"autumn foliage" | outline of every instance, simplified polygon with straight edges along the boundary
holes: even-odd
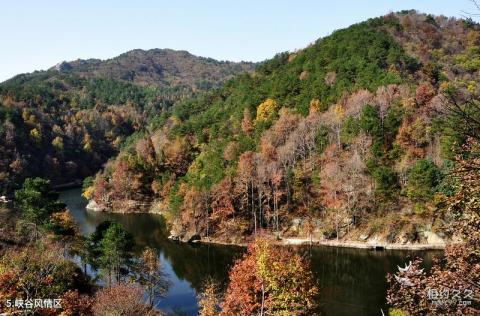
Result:
[[[97,292],[95,296],[95,301],[92,308],[95,315],[101,316],[118,315],[156,315],[149,306],[143,303],[143,291],[140,287],[130,284],[121,283],[111,287],[104,288]]]
[[[316,313],[318,306],[318,289],[306,260],[292,250],[271,245],[266,240],[258,239],[250,245],[247,252],[242,259],[237,262],[230,272],[230,282],[222,308],[221,315],[251,315],[255,314],[264,315],[312,315]]]
[[[480,188],[480,173],[479,146],[478,142],[470,138],[463,148],[463,155],[457,156],[457,166],[455,170],[455,176],[458,181],[457,193],[448,199],[446,210],[456,219],[450,228],[451,233],[458,234],[463,238],[462,243],[448,245],[445,251],[445,258],[435,260],[432,268],[428,273],[421,268],[421,260],[415,260],[407,271],[388,276],[389,286],[387,301],[393,306],[399,308],[413,315],[476,315],[480,313],[480,301],[478,295],[480,288],[480,204],[479,198]]]

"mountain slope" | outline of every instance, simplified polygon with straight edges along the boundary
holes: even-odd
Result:
[[[463,139],[448,133],[440,122],[446,119],[440,112],[446,92],[457,91],[465,100],[479,95],[476,63],[470,61],[479,45],[479,26],[470,22],[427,15],[407,11],[367,21],[336,32],[293,54],[280,54],[260,66],[255,73],[240,75],[219,90],[175,104],[170,111],[155,119],[155,131],[126,148],[96,178],[85,194],[110,210],[139,210],[138,202],[149,202],[149,210],[164,213],[176,234],[188,236],[195,233],[236,240],[262,229],[281,232],[285,235],[307,235],[353,238],[363,231],[368,236],[377,235],[390,241],[417,241],[423,238],[421,232],[432,227],[426,223],[441,207],[441,201],[448,196],[450,186],[442,180],[451,166],[451,145]],[[433,226],[442,224],[438,217]]]
[[[0,193],[4,194],[19,186],[25,177],[40,176],[51,179],[56,183],[63,183],[83,178],[97,171],[107,159],[116,153],[126,138],[136,132],[144,131],[149,118],[164,111],[177,101],[216,86],[220,86],[234,74],[252,70],[255,65],[250,63],[219,62],[212,59],[197,57],[185,52],[169,50],[135,50],[107,61],[93,60],[63,63],[47,71],[19,75],[0,84]]]
[[[195,56],[186,51],[177,51],[169,49],[160,49],[144,50],[136,49],[104,61],[96,59],[82,60],[61,63],[52,68],[61,72],[74,73],[82,77],[89,78],[99,77],[125,81],[145,86],[177,88],[188,88],[195,91],[218,87],[224,82],[236,74],[253,70],[256,64],[244,62],[239,63],[224,61],[218,61],[214,59]]]

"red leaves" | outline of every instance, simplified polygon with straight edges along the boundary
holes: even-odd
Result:
[[[433,97],[435,94],[435,92],[432,86],[428,84],[422,84],[420,85],[419,85],[416,91],[416,97],[417,103],[419,106],[423,106],[427,104]]]
[[[248,252],[241,260],[237,261],[235,265],[230,272],[230,281],[225,300],[222,306],[222,315],[231,315],[246,316],[254,314],[258,311],[261,305],[261,282],[257,274],[256,259],[256,254],[254,246],[252,245],[248,248]]]
[[[137,286],[125,284],[119,284],[109,288],[104,288],[98,292],[95,297],[95,302],[93,306],[94,315],[147,315],[150,309],[149,307],[142,303],[144,298],[142,289]]]
[[[86,316],[93,315],[92,309],[93,299],[86,295],[81,295],[75,290],[69,290],[62,296],[61,301],[63,311],[61,315],[64,316]]]
[[[212,192],[212,201],[211,205],[212,209],[211,219],[221,222],[225,221],[231,217],[235,213],[233,197],[234,197],[233,190],[233,183],[231,177],[226,177],[219,183],[213,187]]]
[[[305,260],[292,250],[285,248],[271,245],[265,240],[257,239],[254,243],[250,244],[247,252],[242,259],[237,262],[230,272],[230,281],[225,300],[222,306],[222,315],[254,315],[263,311],[265,315],[269,314],[296,315],[315,315],[316,299],[318,291],[308,264]]]

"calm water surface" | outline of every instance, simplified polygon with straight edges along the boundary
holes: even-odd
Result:
[[[72,215],[80,227],[83,234],[88,234],[94,231],[97,225],[106,220],[114,220],[122,224],[133,236],[140,252],[145,245],[158,250],[165,271],[168,275],[172,285],[164,298],[158,298],[157,307],[168,315],[196,315],[198,308],[196,300],[196,292],[200,290],[203,280],[207,277],[212,277],[225,286],[228,280],[228,271],[234,261],[242,255],[244,248],[231,246],[207,245],[192,245],[173,242],[167,239],[168,231],[161,216],[152,214],[114,214],[89,211],[85,209],[86,201],[82,198],[80,188],[61,192],[60,199],[67,204]],[[380,309],[386,310],[385,303],[386,286],[385,275],[389,272],[394,272],[397,266],[416,256],[423,257],[428,267],[433,257],[441,255],[441,252],[427,251],[418,252],[400,251],[376,251],[360,249],[348,249],[325,247],[305,247],[298,250],[310,256],[313,269],[321,287],[323,315],[381,315]]]

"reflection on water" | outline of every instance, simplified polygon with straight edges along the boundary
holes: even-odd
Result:
[[[68,206],[72,215],[80,227],[82,233],[88,234],[94,231],[96,226],[106,220],[114,220],[120,222],[134,237],[139,254],[145,246],[156,248],[159,252],[165,271],[169,276],[172,286],[164,298],[158,300],[158,307],[168,315],[196,315],[198,308],[196,300],[196,292],[201,288],[202,282],[209,275],[223,285],[227,283],[229,269],[235,260],[241,256],[245,249],[238,247],[214,245],[192,245],[173,242],[167,239],[168,233],[162,217],[154,214],[114,214],[89,211],[85,209],[86,202],[81,196],[80,188],[61,192],[61,198]],[[386,273],[395,271],[396,267],[414,256],[421,256],[429,266],[434,255],[440,255],[440,252],[374,251],[359,249],[347,249],[324,247],[303,247],[298,250],[311,258],[313,269],[321,288],[324,315],[381,315],[380,308],[385,311]]]

